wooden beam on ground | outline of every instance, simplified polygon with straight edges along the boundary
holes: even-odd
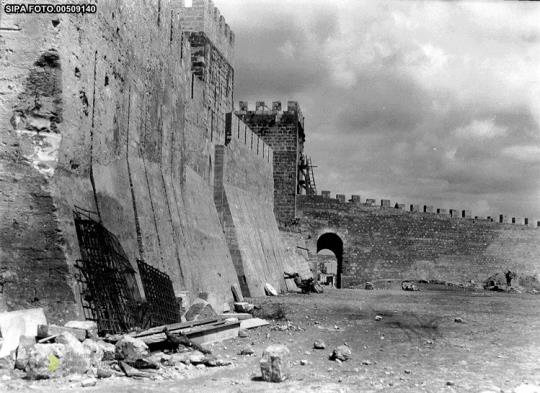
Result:
[[[240,328],[243,329],[250,329],[258,327],[263,326],[269,325],[269,322],[263,319],[259,318],[252,318],[250,319],[242,320],[240,324]]]
[[[223,319],[221,318],[213,317],[199,320],[184,322],[177,323],[157,326],[143,331],[129,333],[129,335],[139,338],[156,334],[162,333],[165,327],[172,333],[183,329],[190,328],[201,325],[207,325],[205,324],[215,323]]]
[[[65,327],[63,326],[52,325],[52,324],[47,325],[39,324],[37,331],[37,337],[42,338],[53,336],[57,336],[64,332],[72,333],[78,340],[82,342],[86,339],[86,330],[82,329]]]
[[[217,320],[212,323],[200,324],[195,326],[187,327],[180,329],[168,330],[173,334],[185,334],[189,339],[198,344],[204,344],[214,342],[222,341],[226,339],[237,337],[240,325],[240,321],[230,322],[223,320]],[[155,344],[166,341],[168,337],[163,333],[153,333],[155,334],[136,336],[147,344]]]
[[[236,318],[239,320],[241,320],[253,318],[252,314],[248,313],[221,313],[223,314],[219,314],[219,317],[226,319],[229,318]]]

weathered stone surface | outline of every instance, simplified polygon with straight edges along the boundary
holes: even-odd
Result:
[[[92,339],[87,339],[83,342],[83,346],[86,350],[88,354],[91,366],[94,367],[98,367],[100,366],[104,356],[104,352],[102,346],[96,341]]]
[[[84,387],[92,387],[96,385],[97,381],[95,378],[86,378],[81,381],[81,386]]]
[[[237,302],[243,302],[244,300],[242,293],[238,284],[234,284],[231,286],[231,290],[233,294],[234,301]]]
[[[148,346],[141,340],[130,336],[126,334],[121,340],[116,343],[116,357],[121,360],[131,361],[135,361],[149,356],[149,351]]]
[[[194,351],[190,353],[188,357],[189,362],[193,364],[197,364],[204,363],[205,361],[205,355],[202,353],[198,351]]]
[[[247,302],[235,302],[234,305],[235,311],[241,313],[249,313],[254,310],[254,305]]]
[[[91,366],[92,360],[90,354],[90,350],[85,347],[75,336],[68,332],[64,332],[56,337],[56,342],[64,345],[65,351],[62,366],[68,373],[77,373],[84,374]]]
[[[68,321],[64,326],[66,327],[80,329],[85,330],[87,338],[97,338],[98,334],[98,327],[96,322],[94,321],[84,320],[86,321]]]
[[[62,344],[36,344],[30,351],[25,369],[28,378],[33,379],[44,379],[57,377],[69,374],[66,369],[65,359],[66,347]]]
[[[277,344],[268,346],[264,351],[260,363],[262,377],[265,381],[274,382],[281,382],[287,379],[290,375],[289,366],[289,357],[290,353],[287,347],[279,344]]]
[[[188,310],[185,315],[186,321],[190,321],[215,317],[217,314],[211,305],[205,300],[198,298],[193,303]]]
[[[0,313],[0,332],[4,340],[0,352],[0,358],[8,355],[18,347],[20,336],[26,336],[33,337],[37,336],[37,331],[38,325],[48,323],[42,308],[37,308]],[[0,237],[0,248],[2,243]]]
[[[68,332],[77,338],[81,342],[85,340],[87,335],[85,329],[72,328],[68,327],[49,324],[50,325],[38,325],[38,331],[37,336],[40,338],[44,338],[52,336],[56,336],[64,332]]]
[[[277,291],[271,284],[267,283],[266,282],[264,289],[265,289],[265,293],[269,296],[278,296],[278,292]]]
[[[116,355],[116,348],[114,344],[108,343],[102,340],[98,340],[94,342],[100,347],[100,348],[103,353],[102,360],[114,360]]]
[[[340,345],[334,349],[330,359],[334,360],[345,361],[350,359],[352,355],[351,349],[348,346],[344,345]]]
[[[320,340],[316,340],[313,345],[314,348],[317,349],[325,349],[326,347],[326,345],[324,341]]]
[[[21,336],[17,350],[15,365],[15,369],[16,368],[20,370],[24,370],[28,362],[29,357],[29,353],[36,343],[34,336]]]

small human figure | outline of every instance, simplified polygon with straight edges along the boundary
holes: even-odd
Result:
[[[507,287],[510,287],[511,285],[512,280],[516,277],[516,273],[509,270],[505,273],[505,275]]]

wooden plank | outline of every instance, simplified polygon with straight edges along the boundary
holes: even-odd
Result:
[[[220,317],[225,319],[230,318],[236,318],[239,320],[241,320],[253,318],[252,314],[248,313],[223,313],[218,315],[220,316]]]
[[[243,329],[250,329],[258,327],[263,326],[269,325],[269,322],[263,319],[259,318],[254,318],[250,319],[242,320],[240,324],[240,328]]]
[[[240,325],[240,321],[232,322],[228,322],[223,320],[210,324],[201,325],[183,329],[176,330],[170,333],[179,333],[184,334],[193,341],[197,343],[204,343],[220,341],[231,337],[228,336],[235,334],[229,330],[236,330],[235,337],[237,336]],[[138,337],[147,344],[153,344],[163,342],[167,339],[165,333],[158,333],[146,336]]]
[[[171,332],[176,331],[183,329],[217,322],[222,319],[217,317],[213,317],[199,320],[184,322],[177,323],[157,326],[140,332],[134,332],[130,333],[131,336],[139,338],[140,337],[149,336],[155,334],[162,333],[165,327]]]
[[[41,338],[45,338],[51,336],[57,336],[64,332],[72,333],[78,340],[82,342],[86,339],[86,330],[74,328],[70,328],[62,326],[53,325],[51,324],[47,325],[39,324],[37,331],[37,337]]]

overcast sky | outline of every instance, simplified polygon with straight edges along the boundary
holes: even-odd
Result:
[[[445,208],[471,209],[474,215],[504,214],[540,219],[540,4],[521,2],[442,2],[330,0],[214,0],[236,35],[235,100],[248,100],[252,110],[256,100],[298,100],[306,118],[306,151],[317,166],[315,176],[318,190],[330,190],[334,193],[360,194],[362,198],[388,198],[393,202],[429,204]]]

